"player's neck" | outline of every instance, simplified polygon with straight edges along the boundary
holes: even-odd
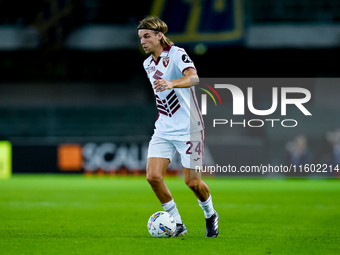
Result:
[[[155,62],[156,61],[157,61],[164,49],[164,48],[161,44],[152,54],[152,56]]]

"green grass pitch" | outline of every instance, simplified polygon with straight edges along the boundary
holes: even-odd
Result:
[[[156,239],[150,236],[147,230],[147,220],[151,214],[162,209],[146,180],[141,177],[91,177],[68,175],[14,175],[10,180],[0,180],[0,254],[167,254],[340,254],[340,180],[306,180],[296,179],[292,180],[272,179],[204,179],[210,186],[215,208],[220,213],[220,234],[218,238],[209,239],[205,237],[205,223],[202,209],[198,205],[197,200],[184,183],[183,178],[179,177],[165,178],[174,197],[183,220],[188,228],[188,236],[181,238]]]

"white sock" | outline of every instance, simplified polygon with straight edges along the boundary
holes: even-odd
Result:
[[[164,204],[162,204],[162,206],[164,210],[164,211],[168,212],[171,216],[173,216],[176,222],[177,223],[181,224],[182,222],[181,217],[176,206],[176,204],[173,199],[172,200]]]
[[[198,202],[201,208],[203,209],[204,213],[206,219],[210,218],[215,212],[214,208],[213,207],[212,198],[210,194],[208,198],[206,201],[202,202],[198,199]]]

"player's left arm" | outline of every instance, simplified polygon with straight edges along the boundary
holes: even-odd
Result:
[[[189,68],[184,71],[184,76],[178,79],[177,79],[170,81],[163,79],[159,79],[154,82],[154,89],[159,92],[161,92],[167,89],[178,88],[185,88],[193,86],[198,84],[199,77],[198,76],[195,69],[193,68]]]

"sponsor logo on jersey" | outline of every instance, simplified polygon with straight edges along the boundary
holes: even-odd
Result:
[[[149,68],[148,69],[147,71],[149,75],[151,73],[154,72],[155,72],[156,69],[155,66],[153,66]]]
[[[160,71],[158,69],[153,76],[153,77],[155,80],[159,79],[163,79],[162,78],[161,76],[164,74]]]
[[[192,61],[188,55],[187,54],[183,54],[182,57],[182,61],[185,63],[192,63]]]

